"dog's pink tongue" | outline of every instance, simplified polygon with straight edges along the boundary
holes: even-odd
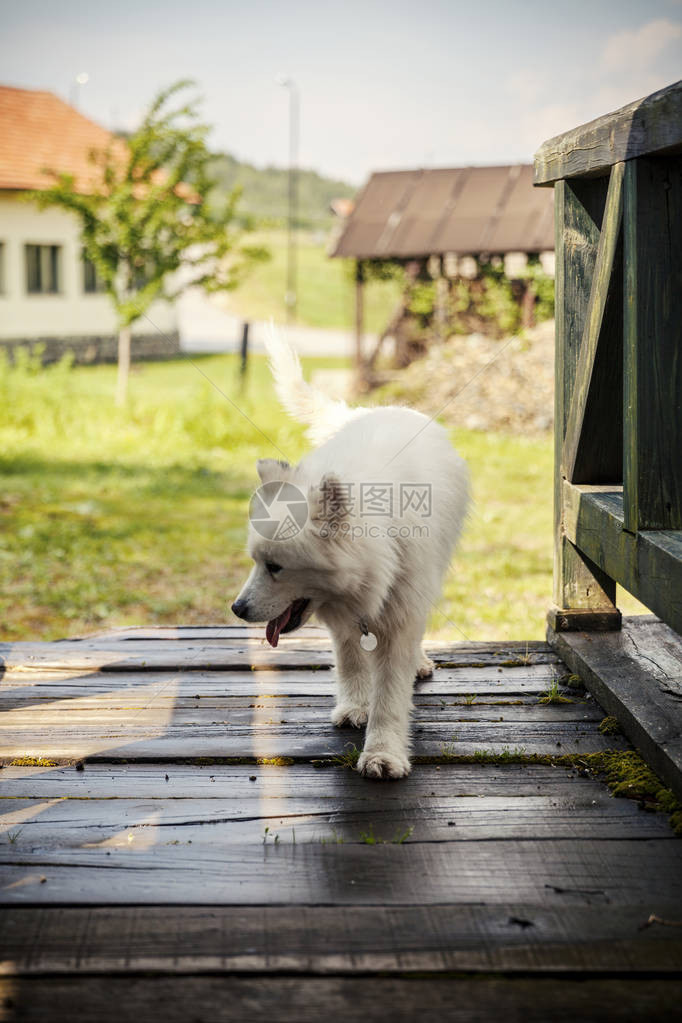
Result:
[[[268,641],[273,647],[277,647],[280,633],[290,619],[293,605],[291,605],[281,614],[268,622],[266,628],[266,637]]]

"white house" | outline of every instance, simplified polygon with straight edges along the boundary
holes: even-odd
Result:
[[[42,210],[27,196],[27,191],[48,187],[52,180],[49,171],[73,174],[80,188],[86,189],[95,172],[88,153],[106,148],[112,137],[110,133],[49,92],[27,90],[0,86],[0,350],[39,343],[43,345],[45,361],[52,361],[70,349],[78,362],[107,361],[116,358],[116,320],[109,298],[101,292],[93,265],[83,259],[77,220],[67,212],[55,207]],[[179,347],[175,308],[160,300],[148,312],[150,322],[133,330],[132,357],[162,357],[177,354]]]

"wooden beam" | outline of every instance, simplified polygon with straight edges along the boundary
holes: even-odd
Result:
[[[591,620],[594,628],[618,627],[620,620],[615,604],[615,582],[566,540],[563,523],[563,499],[561,465],[564,439],[573,393],[581,340],[588,312],[588,301],[595,269],[601,226],[607,191],[607,182],[600,180],[576,182],[559,181],[555,189],[556,293],[554,494],[554,608],[549,615],[556,626],[556,613],[561,613],[561,620],[570,624],[571,612],[598,612]],[[585,627],[585,616],[581,613],[581,627]]]
[[[682,80],[670,86],[566,133],[547,140],[536,153],[534,161],[536,185],[550,185],[559,180],[573,177],[606,175],[613,164],[638,157],[682,148]]]
[[[582,634],[552,636],[551,641],[570,669],[579,675],[607,713],[616,717],[627,736],[663,781],[682,799],[682,738],[679,725],[679,710],[682,693],[682,639],[662,622],[647,615],[624,619],[622,632],[596,638]]]
[[[633,534],[625,530],[622,492],[578,485],[564,481],[564,527],[567,540],[574,544],[602,570],[636,597],[676,631],[682,634],[682,534],[678,531],[649,531]]]
[[[608,359],[602,359],[601,381],[595,371],[599,341],[606,332],[605,316],[609,297],[621,297],[620,276],[622,272],[616,261],[622,216],[622,200],[624,163],[614,165],[610,178],[604,214],[597,249],[596,260],[576,370],[563,447],[562,464],[563,475],[573,482],[614,482],[620,467],[612,462],[620,461],[622,437],[617,430],[615,458],[610,445],[604,442],[613,427],[614,415],[623,408],[619,376],[614,370],[614,353],[610,350]],[[622,347],[620,331],[612,331],[612,343],[608,348]],[[594,422],[587,421],[588,400],[592,404]],[[621,327],[622,315],[618,315],[616,326]],[[577,466],[579,451],[582,455],[582,465]],[[621,314],[621,301],[616,303],[617,312]],[[576,467],[579,471],[580,480],[576,480]]]
[[[682,529],[682,157],[636,159],[626,165],[624,196],[625,303],[624,312],[624,460],[625,528],[632,532],[642,529]]]

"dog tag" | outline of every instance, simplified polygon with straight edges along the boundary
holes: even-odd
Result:
[[[362,634],[360,638],[360,646],[366,651],[370,652],[376,649],[377,645],[377,638],[373,633],[368,631],[366,634]]]

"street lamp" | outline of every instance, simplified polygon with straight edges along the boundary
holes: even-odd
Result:
[[[297,266],[296,227],[298,196],[298,167],[299,101],[298,87],[292,78],[283,75],[276,78],[277,84],[289,90],[289,157],[288,180],[288,234],[287,257],[287,288],[285,296],[285,302],[287,309],[287,322],[292,323],[296,321],[297,299]]]
[[[80,97],[80,91],[81,87],[87,84],[89,80],[89,74],[86,72],[80,72],[75,77],[71,85],[70,98],[70,104],[75,107]]]

